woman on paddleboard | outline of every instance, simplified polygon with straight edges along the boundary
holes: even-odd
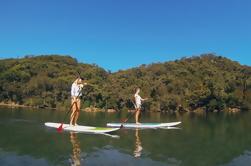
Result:
[[[147,97],[146,99],[142,99],[140,95],[139,96],[140,90],[140,88],[137,88],[136,92],[134,96],[135,100],[135,105],[134,103],[136,111],[135,116],[135,120],[137,125],[140,125],[139,120],[139,116],[141,112],[141,108],[142,102],[143,101],[147,100]]]
[[[80,108],[81,105],[79,104],[81,103],[80,98],[82,96],[82,92],[81,92],[84,85],[87,85],[87,83],[83,83],[83,81],[81,77],[78,77],[73,83],[71,87],[71,100],[72,108],[72,112],[70,116],[70,125],[76,126],[77,125],[77,121],[79,116]]]

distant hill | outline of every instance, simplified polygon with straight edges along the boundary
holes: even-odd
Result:
[[[26,105],[48,107],[65,107],[69,106],[70,92],[70,86],[79,71],[82,77],[87,79],[90,85],[85,87],[83,103],[84,107],[91,106],[102,108],[113,108],[118,110],[127,109],[133,109],[133,105],[131,101],[135,90],[139,86],[142,90],[141,96],[149,98],[144,104],[144,109],[148,111],[193,111],[197,110],[212,111],[219,111],[231,108],[246,109],[250,109],[251,97],[251,67],[241,65],[224,57],[218,56],[211,54],[207,54],[199,56],[163,63],[158,63],[147,65],[142,65],[139,67],[113,73],[108,72],[96,65],[78,63],[77,60],[69,56],[63,56],[53,55],[29,57],[18,59],[8,59],[0,60],[0,102],[13,102]]]

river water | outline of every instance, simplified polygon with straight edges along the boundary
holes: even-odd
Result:
[[[107,135],[65,132],[59,133],[54,129],[50,129],[44,126],[44,122],[60,122],[64,118],[65,112],[61,111],[43,110],[38,110],[22,108],[15,109],[0,107],[0,165],[7,166],[21,166],[74,165],[107,166],[174,166],[251,166],[251,112],[246,112],[235,114],[218,113],[204,114],[190,114],[177,115],[154,113],[142,113],[141,122],[165,122],[182,121],[182,124],[177,129],[153,129],[141,130],[123,129]],[[109,122],[119,122],[128,115],[125,114],[113,113],[91,113],[81,112],[78,124],[104,127]],[[128,120],[133,122],[133,119]]]

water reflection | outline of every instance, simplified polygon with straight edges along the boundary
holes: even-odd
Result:
[[[141,144],[141,142],[139,134],[139,129],[136,129],[135,132],[135,144],[134,157],[137,158],[141,157],[142,152],[143,148]]]
[[[223,113],[217,114],[210,114],[206,117],[201,115],[193,114],[184,114],[179,118],[165,114],[154,114],[150,116],[143,116],[141,121],[159,121],[163,122],[170,121],[183,121],[180,126],[183,130],[166,130],[162,129],[154,130],[132,130],[126,129],[114,133],[121,135],[121,139],[114,139],[104,136],[64,132],[60,135],[54,130],[47,129],[42,125],[46,121],[61,121],[57,117],[65,112],[33,111],[12,112],[9,110],[0,109],[0,125],[1,129],[0,144],[0,165],[21,165],[25,162],[25,165],[142,165],[147,166],[152,165],[156,166],[169,165],[200,166],[208,165],[211,166],[238,166],[251,165],[251,112],[244,112],[239,114],[231,115]],[[82,113],[79,121],[84,121],[88,123],[95,121],[96,125],[101,125],[108,121],[118,121],[119,117],[112,115],[100,116],[104,114],[97,114],[96,118],[90,113]],[[32,124],[24,122],[23,120],[31,121]],[[39,145],[39,148],[34,149],[34,145]],[[34,135],[41,139],[33,139]]]
[[[82,163],[81,165],[81,154],[80,143],[77,137],[77,134],[74,132],[70,132],[70,141],[72,145],[72,153],[70,161],[71,166],[79,166],[84,164]]]

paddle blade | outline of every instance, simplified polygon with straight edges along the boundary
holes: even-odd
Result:
[[[61,124],[57,129],[58,132],[62,132],[63,130],[63,123],[61,123]]]

